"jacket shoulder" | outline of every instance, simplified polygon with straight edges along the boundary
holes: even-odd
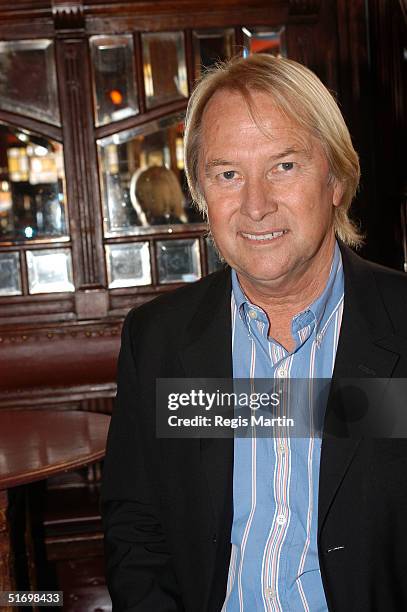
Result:
[[[152,328],[169,331],[175,327],[179,330],[182,326],[187,324],[197,310],[209,306],[210,301],[218,295],[227,291],[230,286],[230,269],[228,268],[212,273],[195,282],[161,295],[142,305],[131,309],[126,318],[125,323],[138,335],[141,331],[146,332]]]
[[[384,306],[389,316],[392,321],[395,333],[407,339],[407,276],[405,273],[383,267],[376,264],[370,263],[371,269],[383,301]]]
[[[355,255],[362,263],[361,265],[365,267],[367,271],[373,275],[376,283],[383,296],[391,297],[398,301],[403,300],[407,301],[407,274],[400,271],[385,267],[381,265],[361,258],[357,255]]]
[[[391,269],[364,259],[349,249],[341,247],[344,266],[345,278],[345,287],[348,278],[348,285],[353,284],[352,292],[357,292],[365,312],[379,307],[378,300],[384,308],[392,323],[395,332],[407,337],[407,273]]]

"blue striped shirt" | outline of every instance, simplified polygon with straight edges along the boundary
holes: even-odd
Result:
[[[319,566],[317,543],[318,488],[321,444],[321,438],[312,435],[305,438],[293,437],[235,438],[234,456],[232,548],[226,597],[222,612],[289,611],[325,612],[327,607]],[[268,335],[268,320],[264,311],[248,301],[241,288],[236,273],[232,270],[232,342],[234,378],[299,378],[332,378],[342,316],[344,287],[342,261],[337,243],[329,276],[324,292],[306,309],[292,318],[292,334],[297,344],[291,354]]]

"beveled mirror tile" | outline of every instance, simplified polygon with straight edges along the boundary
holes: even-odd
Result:
[[[181,282],[192,282],[201,278],[201,271],[199,247],[199,239],[188,239],[178,240],[169,240],[157,241],[157,254],[158,264],[159,282],[163,284]]]
[[[203,70],[213,66],[216,62],[230,59],[235,53],[235,34],[233,28],[221,29],[212,29],[193,30],[193,42],[195,73],[195,79],[199,79]]]
[[[19,253],[17,252],[4,252],[0,254],[0,296],[9,296],[22,295]]]
[[[44,39],[31,40],[7,41],[0,42],[0,108],[57,125],[60,125],[60,119],[57,86],[54,44],[52,40]]]
[[[147,108],[153,108],[172,101],[188,97],[188,85],[183,32],[159,32],[157,33],[142,33],[142,39],[144,79],[146,103]]]
[[[70,249],[46,249],[26,251],[29,290],[30,294],[64,292],[73,292],[75,289],[73,283],[71,254]]]
[[[151,284],[151,270],[149,248],[148,242],[137,242],[137,243],[110,245],[105,245],[109,288],[113,288],[137,286],[147,285]]]
[[[273,28],[267,27],[242,27],[242,29],[244,40],[244,57],[254,53],[263,53],[286,57],[285,26]]]
[[[95,122],[97,126],[120,120],[138,113],[133,37],[129,35],[113,36],[98,36],[90,37],[90,44],[93,74],[93,85],[95,116]]]

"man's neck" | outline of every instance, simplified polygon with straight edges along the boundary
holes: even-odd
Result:
[[[250,302],[262,308],[268,317],[269,325],[268,335],[277,341],[290,352],[294,349],[295,343],[291,331],[291,324],[294,316],[305,309],[317,299],[323,292],[329,278],[335,247],[335,239],[325,246],[326,247],[304,274],[300,274],[289,283],[278,285],[258,285],[254,286],[244,277],[238,276],[242,289]]]

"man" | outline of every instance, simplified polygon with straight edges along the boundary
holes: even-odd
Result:
[[[327,435],[347,419],[338,412],[336,384],[342,378],[406,377],[407,371],[406,311],[407,295],[405,276],[363,261],[344,244],[357,245],[358,234],[347,214],[359,180],[359,164],[347,129],[334,99],[313,73],[293,61],[258,55],[234,61],[209,73],[198,85],[190,101],[185,139],[186,167],[190,190],[199,207],[207,213],[212,236],[229,268],[132,311],[125,322],[118,374],[118,395],[109,437],[103,492],[108,578],[114,611],[178,612],[282,610],[397,611],[407,608],[406,530],[404,524],[407,508],[407,448],[403,440],[363,440]],[[233,378],[332,378],[333,382],[325,414],[325,437],[246,439],[159,439],[155,432],[155,383],[157,378]]]

